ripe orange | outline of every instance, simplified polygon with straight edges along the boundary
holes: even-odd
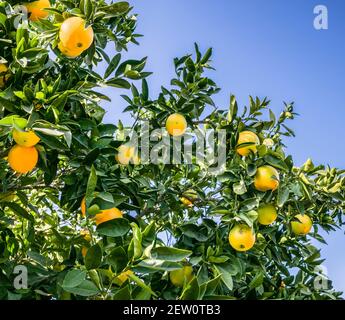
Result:
[[[187,122],[184,116],[180,114],[176,113],[174,114],[172,114],[167,118],[166,123],[166,129],[171,136],[180,136],[184,134],[187,128]]]
[[[82,215],[83,216],[85,217],[86,213],[86,201],[85,197],[84,197],[81,202],[80,207]]]
[[[21,131],[14,129],[12,133],[14,141],[19,145],[25,147],[32,147],[36,145],[40,140],[40,139],[32,130],[26,131]]]
[[[271,204],[263,204],[262,206],[261,204],[257,211],[258,213],[258,222],[263,225],[269,225],[274,222],[277,218],[278,215],[277,212],[276,208]]]
[[[70,50],[64,46],[62,42],[60,41],[58,45],[58,47],[62,54],[68,57],[69,58],[75,58],[82,54],[82,53],[84,50],[83,49],[75,50]]]
[[[242,156],[248,156],[251,152],[256,153],[257,151],[257,147],[260,143],[260,141],[258,137],[254,132],[250,131],[242,131],[244,132],[240,132],[237,144],[238,145],[245,143],[254,143],[251,145],[245,146],[237,148],[237,153],[241,155]]]
[[[123,272],[118,276],[116,277],[115,282],[119,285],[121,286],[124,282],[126,282],[130,275],[134,274],[132,270],[128,270]]]
[[[193,205],[192,201],[191,201],[188,199],[184,197],[180,197],[180,200],[185,206],[192,207]]]
[[[257,170],[254,181],[254,185],[257,190],[260,191],[264,192],[270,190],[275,190],[278,188],[279,184],[279,173],[274,167],[267,165],[260,167]]]
[[[8,161],[11,168],[15,171],[19,173],[25,174],[34,169],[38,161],[38,152],[35,147],[25,147],[18,145],[14,145],[16,146],[12,147],[8,155]]]
[[[119,163],[124,165],[128,165],[131,160],[134,159],[135,155],[135,148],[132,146],[126,145],[122,145],[118,148],[118,152],[115,158]]]
[[[83,246],[81,252],[82,252],[82,256],[85,257],[87,253],[88,249],[87,247]]]
[[[88,49],[92,44],[94,40],[94,34],[93,30],[91,26],[86,27],[86,21],[79,17],[72,17],[67,19],[62,23],[59,34],[60,42],[59,47],[63,54],[71,57],[75,57],[79,55],[84,51]]]
[[[291,221],[291,228],[294,234],[299,235],[305,235],[310,232],[310,231],[312,227],[312,221],[310,217],[305,214],[304,215],[300,214],[299,214],[294,217],[294,218],[300,220],[298,221]]]
[[[122,212],[118,209],[116,208],[112,208],[110,209],[102,210],[101,213],[96,214],[95,217],[96,224],[98,225],[105,222],[118,218],[122,218],[123,216]]]
[[[34,21],[38,21],[39,19],[43,19],[47,17],[49,14],[49,12],[42,9],[46,8],[50,8],[50,4],[49,0],[38,0],[36,1],[24,4],[28,12],[29,18],[29,20]]]
[[[253,231],[253,229],[246,225],[242,224],[236,224],[231,230],[229,234],[229,242],[232,247],[237,251],[246,251],[250,249],[254,246],[256,239],[256,237]]]
[[[191,281],[193,277],[193,270],[192,266],[188,265],[187,265],[180,269],[171,271],[169,275],[170,276],[170,280],[171,282],[174,286],[182,288],[183,286]]]

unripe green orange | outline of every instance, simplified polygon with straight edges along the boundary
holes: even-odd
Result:
[[[272,223],[276,220],[278,215],[277,212],[276,207],[271,204],[264,204],[260,206],[257,211],[258,213],[258,222],[263,225],[269,225]]]
[[[188,265],[187,265],[182,268],[177,270],[175,270],[171,271],[169,275],[170,276],[170,280],[174,286],[182,288],[183,286],[191,281],[193,277],[193,270],[192,266]]]

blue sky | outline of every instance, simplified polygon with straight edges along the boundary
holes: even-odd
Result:
[[[147,71],[155,72],[148,80],[153,98],[158,93],[161,85],[168,86],[174,71],[172,59],[193,51],[193,43],[197,42],[203,50],[209,47],[214,48],[213,65],[217,70],[210,75],[222,89],[215,99],[217,105],[223,108],[227,107],[230,93],[235,94],[241,105],[247,104],[249,94],[261,97],[267,96],[272,100],[271,107],[277,114],[283,108],[283,101],[295,101],[296,111],[301,115],[289,125],[295,130],[297,137],[286,141],[288,153],[293,155],[297,165],[302,164],[309,156],[317,163],[322,163],[337,167],[345,168],[345,146],[343,129],[345,114],[343,94],[345,90],[345,18],[345,1],[341,0],[214,0],[133,0],[134,12],[139,14],[137,31],[145,36],[140,39],[140,46],[131,46],[127,57],[136,58],[148,57]],[[329,246],[322,246],[322,255],[327,259],[325,264],[337,290],[345,291],[345,278],[342,274],[345,266],[344,232],[340,231],[326,237]],[[112,89],[104,91],[112,97],[112,103],[104,103],[107,112],[105,122],[115,123],[120,119],[128,123],[129,116],[121,113],[126,103],[119,97],[121,91]],[[327,5],[329,17],[329,29],[316,31],[313,26],[314,17],[313,8],[319,4]]]

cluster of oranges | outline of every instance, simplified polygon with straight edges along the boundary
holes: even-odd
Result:
[[[31,171],[36,167],[38,160],[38,152],[35,146],[40,140],[38,136],[31,130],[27,131],[21,131],[14,129],[12,133],[13,138],[16,143],[17,144],[10,149],[8,156],[8,162],[11,168],[15,171],[20,174],[25,174]]]
[[[256,239],[253,229],[244,224],[236,224],[231,230],[229,234],[229,243],[236,251],[246,251],[250,249],[254,246]],[[279,171],[270,165],[263,165],[257,169],[254,179],[254,185],[255,189],[261,192],[274,191],[279,187]],[[259,137],[253,132],[248,130],[240,132],[236,150],[240,156],[247,156],[253,153],[257,153],[257,148],[260,143]],[[169,116],[166,121],[166,131],[172,136],[181,136],[186,132],[187,126],[187,122],[184,116],[175,112]],[[268,203],[260,205],[258,209],[258,222],[262,225],[270,225],[277,219],[278,215],[276,208],[273,204]],[[298,214],[291,223],[292,232],[297,235],[305,235],[311,230],[312,224],[310,217],[306,215]],[[190,207],[194,204],[186,197],[181,197],[180,200],[186,206]],[[274,144],[273,139],[265,139],[264,144],[270,146]]]
[[[75,58],[79,56],[86,50],[91,46],[94,40],[94,34],[93,30],[91,26],[86,26],[86,22],[83,18],[79,17],[70,17],[65,20],[61,25],[59,33],[59,40],[58,47],[62,54],[69,58]],[[48,17],[49,11],[44,9],[49,9],[51,5],[49,0],[40,0],[24,4],[28,13],[29,20],[34,21],[39,21],[40,19],[44,19]]]
[[[176,137],[181,136],[186,132],[187,126],[187,122],[184,116],[178,113],[174,113],[169,116],[166,121],[166,129],[169,134]],[[118,154],[114,157],[120,164],[127,165],[131,162],[134,164],[140,164],[140,159],[133,146],[121,145],[118,150]],[[180,199],[184,204],[188,206],[192,206],[192,202],[184,197]]]
[[[244,224],[236,224],[231,230],[229,234],[229,243],[236,251],[246,251],[250,249],[254,246],[256,239],[253,229]],[[275,191],[279,185],[279,173],[273,166],[265,165],[258,168],[254,180],[254,185],[255,189],[262,192],[271,191]],[[261,143],[259,138],[253,131],[244,131],[239,134],[239,138],[237,144],[237,153],[242,156],[247,156],[251,153],[257,153],[257,146]],[[258,215],[258,222],[262,225],[270,225],[277,219],[278,215],[276,208],[273,203],[261,204],[257,211]],[[291,222],[291,229],[294,234],[299,235],[306,235],[311,229],[312,225],[312,221],[309,216],[300,214],[295,216],[295,220]]]

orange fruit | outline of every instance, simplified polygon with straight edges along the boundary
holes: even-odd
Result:
[[[251,152],[256,153],[257,151],[257,147],[260,143],[260,141],[258,137],[254,132],[248,131],[244,131],[239,133],[239,137],[236,145],[240,145],[244,143],[254,143],[251,145],[244,146],[236,149],[237,153],[241,155],[242,156],[248,156]]]
[[[59,48],[62,49],[62,53],[70,56],[75,57],[79,55],[84,51],[88,49],[92,44],[94,40],[94,34],[93,30],[91,26],[86,27],[86,21],[79,17],[72,17],[65,20],[62,24],[59,32],[60,44]]]
[[[121,286],[124,282],[126,282],[130,275],[134,274],[133,271],[129,270],[123,272],[118,276],[116,277],[115,282],[119,285]]]
[[[16,143],[21,146],[28,147],[32,147],[36,145],[40,140],[40,139],[32,130],[26,131],[21,131],[14,129],[12,132],[13,138]]]
[[[87,253],[88,249],[87,247],[83,246],[81,252],[82,252],[82,256],[85,257]]]
[[[81,202],[80,207],[82,215],[83,216],[85,217],[86,213],[86,201],[85,197],[84,197]]]
[[[304,215],[300,214],[299,214],[293,217],[299,221],[291,221],[291,228],[294,234],[299,235],[305,235],[310,232],[310,231],[312,227],[312,221],[310,217],[305,214]]]
[[[276,220],[278,215],[277,212],[276,208],[271,204],[262,204],[264,205],[260,205],[257,211],[258,213],[258,222],[263,225],[269,225],[275,221]]]
[[[34,21],[38,21],[39,19],[43,19],[47,17],[49,14],[49,12],[42,9],[46,8],[50,8],[51,5],[50,4],[49,0],[39,0],[34,2],[26,3],[24,5],[28,12],[28,14],[29,20]]]
[[[10,72],[8,72],[8,66],[7,68],[6,64],[0,63],[0,89],[4,88],[6,83],[11,76]]]
[[[237,251],[246,251],[250,249],[254,246],[256,239],[256,237],[253,231],[253,229],[246,225],[242,224],[236,224],[231,230],[229,234],[229,242],[232,247]]]
[[[8,155],[8,161],[11,168],[15,171],[19,173],[25,174],[34,169],[38,161],[38,152],[35,147],[25,147],[18,145],[14,145],[16,146],[12,147]]]
[[[185,197],[180,197],[180,201],[185,205],[189,207],[192,207],[193,205],[192,201],[191,201]]]
[[[264,192],[270,190],[275,190],[278,188],[279,184],[279,173],[274,167],[267,165],[258,168],[254,179],[254,185],[257,190],[260,191]]]
[[[134,165],[139,165],[141,162],[141,160],[139,156],[137,155],[139,154],[135,154],[132,158],[132,161]]]
[[[0,63],[0,74],[6,73],[8,70],[8,66],[7,68],[6,64],[2,63]]]
[[[118,152],[115,158],[119,163],[124,165],[128,165],[130,161],[134,159],[135,155],[135,148],[132,146],[126,145],[122,145],[118,148]]]
[[[105,222],[118,218],[122,218],[123,216],[122,212],[118,209],[116,208],[112,208],[110,209],[102,210],[101,213],[96,214],[95,217],[96,224],[98,225]]]
[[[171,271],[169,275],[171,283],[175,286],[178,287],[182,288],[183,286],[191,281],[193,277],[193,270],[192,266],[188,265],[187,265],[182,268],[177,270],[175,270]]]
[[[75,50],[70,50],[64,46],[62,42],[60,41],[58,45],[58,47],[61,53],[67,57],[70,58],[75,58],[82,54],[82,53],[84,50],[83,49]]]
[[[172,114],[167,118],[166,123],[166,129],[171,136],[180,136],[184,134],[187,128],[187,122],[184,116],[180,114],[176,113],[174,114]]]

